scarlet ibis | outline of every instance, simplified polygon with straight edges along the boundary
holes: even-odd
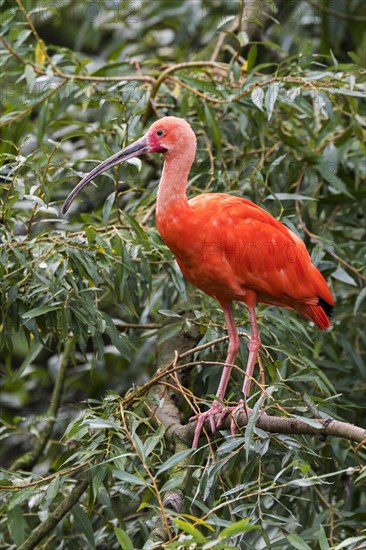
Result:
[[[249,396],[253,371],[261,342],[256,321],[256,306],[258,302],[295,310],[322,330],[330,326],[329,317],[333,309],[334,301],[330,290],[323,276],[313,264],[304,244],[298,236],[264,210],[249,200],[240,197],[218,193],[202,194],[188,200],[186,194],[187,180],[196,153],[196,137],[190,125],[184,119],[168,116],[153,123],[144,136],[101,163],[82,179],[65,201],[63,213],[68,210],[72,201],[82,188],[102,172],[130,158],[147,153],[158,152],[164,154],[164,165],[157,195],[156,220],[158,230],[163,240],[175,256],[180,268],[187,280],[220,303],[225,315],[229,337],[228,351],[215,400],[209,410],[196,416],[197,421],[193,445],[197,447],[204,420],[208,418],[213,432],[219,426],[225,414],[239,412],[244,403],[242,398],[236,408],[226,408],[223,402],[231,371],[239,349],[239,338],[232,311],[233,300],[243,302],[248,308],[251,327],[251,336],[248,346],[249,351],[243,387],[244,396]],[[214,419],[219,413],[219,420]]]

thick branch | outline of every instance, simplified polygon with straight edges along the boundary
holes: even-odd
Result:
[[[289,434],[317,435],[322,436],[333,436],[342,438],[359,443],[366,442],[366,429],[356,426],[352,424],[331,419],[309,419],[309,423],[303,420],[297,418],[262,415],[256,420],[256,426],[270,433]],[[184,440],[187,444],[193,441],[194,432],[196,425],[196,421],[185,425],[177,424],[173,427],[170,427],[174,435]],[[237,421],[237,425],[239,428],[247,426],[248,418],[244,411]],[[230,429],[231,417],[229,415],[223,420],[221,429]],[[205,426],[207,433],[211,434],[209,423],[206,421]],[[316,422],[318,427],[314,426]],[[311,426],[310,423],[315,423]]]
[[[187,445],[185,441],[174,435],[175,426],[185,427],[181,424],[180,413],[177,403],[180,394],[178,386],[179,381],[177,377],[177,387],[174,382],[167,386],[163,384],[158,384],[152,387],[148,393],[147,398],[147,405],[156,420],[165,427],[165,436],[168,441],[174,445],[174,454],[190,448],[190,444]],[[182,477],[180,484],[173,489],[165,493],[163,500],[163,506],[167,516],[169,517],[169,512],[173,512],[177,514],[181,513],[183,508],[184,494],[189,474],[189,468],[191,464],[191,457],[187,457],[175,465],[171,473],[171,478],[180,473]],[[165,342],[158,350],[158,364],[163,368],[169,365],[171,356],[177,346],[183,353],[188,350],[196,343],[199,336],[199,330],[195,325],[190,334],[182,334]],[[158,548],[160,544],[168,540],[168,534],[165,525],[160,516],[156,522],[155,526],[144,546],[144,549]]]
[[[89,480],[85,479],[76,484],[72,490],[68,495],[59,505],[49,517],[35,529],[32,532],[25,542],[18,547],[18,550],[33,550],[41,540],[45,538],[57,525],[76,503],[85,491],[89,484]]]

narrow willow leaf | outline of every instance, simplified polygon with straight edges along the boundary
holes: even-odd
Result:
[[[257,53],[258,49],[257,44],[253,44],[250,48],[248,53],[247,62],[247,69],[248,73],[252,72],[253,68],[254,69],[257,56]]]
[[[243,533],[258,529],[261,527],[258,525],[248,524],[252,520],[249,518],[245,518],[227,527],[220,532],[219,539],[225,539],[229,537],[233,537]]]
[[[32,66],[28,64],[25,67],[24,74],[28,87],[29,90],[32,90],[33,88],[36,77],[36,74]]]
[[[331,275],[331,277],[349,285],[356,286],[357,288],[357,284],[353,278],[346,272],[344,268],[340,267],[338,267]]]
[[[320,422],[313,419],[309,419],[309,418],[297,415],[293,415],[293,417],[298,419],[306,424],[310,426],[318,429],[322,429],[323,428],[323,424]]]
[[[122,528],[114,527],[114,532],[117,539],[120,545],[123,550],[134,550],[134,546],[132,541],[128,534],[124,530],[120,529]]]
[[[156,476],[160,475],[162,473],[167,470],[171,469],[175,466],[181,462],[182,462],[195,450],[191,449],[185,449],[175,454],[168,459],[165,463],[160,466],[156,472]]]
[[[363,300],[365,300],[366,296],[366,287],[361,290],[356,299],[354,308],[353,313],[356,314]]]
[[[218,151],[221,151],[221,133],[220,128],[215,117],[212,114],[210,109],[207,104],[205,102],[204,107],[205,115],[207,123],[211,133],[213,141]]]
[[[206,542],[206,538],[202,535],[200,531],[190,523],[184,521],[174,517],[173,521],[181,530],[188,534],[192,536],[195,542],[202,543]]]
[[[258,86],[257,86],[252,90],[251,95],[251,99],[255,106],[262,111],[263,111],[264,92],[262,88]]]
[[[33,344],[30,350],[24,359],[21,365],[17,371],[16,371],[13,379],[15,380],[21,377],[24,372],[27,368],[38,356],[44,348],[43,344],[37,342]]]
[[[113,475],[118,479],[132,485],[146,486],[147,482],[139,477],[136,476],[129,473],[125,471],[117,470],[113,469]]]
[[[328,543],[328,542],[325,531],[322,525],[320,525],[319,536],[319,544],[320,550],[328,550],[330,547]]]
[[[17,546],[21,545],[24,541],[25,537],[25,523],[21,506],[17,505],[12,508],[8,510],[7,517],[7,523],[11,538]]]
[[[298,550],[311,550],[311,548],[302,538],[295,534],[292,534],[288,536],[287,537],[288,540],[294,549]]]
[[[105,202],[103,206],[102,214],[102,218],[104,226],[107,229],[111,210],[115,200],[115,193],[113,190],[112,194],[111,192],[105,201]]]
[[[47,501],[50,504],[52,502],[59,492],[60,484],[60,476],[58,476],[52,480],[47,489],[46,493]]]
[[[150,250],[151,246],[148,238],[145,231],[143,229],[137,221],[133,217],[128,215],[125,211],[124,216],[128,221],[136,235],[137,239],[142,243],[146,249]]]
[[[295,193],[275,193],[270,195],[269,195],[265,198],[271,200],[303,200],[312,201],[317,200],[316,198],[303,195]]]
[[[268,88],[265,95],[265,104],[267,111],[267,117],[268,121],[271,119],[275,103],[277,99],[280,86],[280,82],[273,82]]]
[[[61,304],[63,303],[62,302],[57,302],[55,303],[50,305],[46,305],[40,306],[29,311],[23,314],[22,317],[26,321],[34,318],[49,312],[54,311],[61,309],[60,303]]]
[[[162,493],[176,488],[182,485],[187,474],[184,472],[182,472],[172,477],[162,486],[161,491]]]
[[[354,537],[350,537],[346,539],[336,546],[334,546],[332,550],[340,550],[344,548],[352,548],[350,547],[356,543],[362,542],[366,542],[366,537],[364,536],[358,536]],[[358,545],[357,544],[357,548],[354,550],[361,550],[362,546]],[[363,549],[365,547],[363,544]]]
[[[72,513],[76,521],[76,523],[84,534],[88,541],[92,549],[95,549],[95,542],[93,528],[90,520],[84,511],[80,504],[76,503],[72,509]]]
[[[35,61],[37,65],[42,66],[44,65],[46,58],[46,47],[44,42],[42,39],[38,39],[36,44],[35,53]]]

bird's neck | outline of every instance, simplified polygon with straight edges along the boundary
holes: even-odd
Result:
[[[165,154],[164,165],[161,178],[158,189],[156,211],[157,218],[167,217],[171,213],[175,214],[178,208],[182,216],[185,210],[189,208],[186,192],[188,177],[194,159],[195,151],[195,147],[190,149],[184,149],[179,153],[175,152],[173,156],[169,151]]]

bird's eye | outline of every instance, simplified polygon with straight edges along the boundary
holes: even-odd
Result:
[[[160,130],[157,130],[156,135],[160,137],[161,136],[165,133],[164,132],[162,129],[158,129]]]

